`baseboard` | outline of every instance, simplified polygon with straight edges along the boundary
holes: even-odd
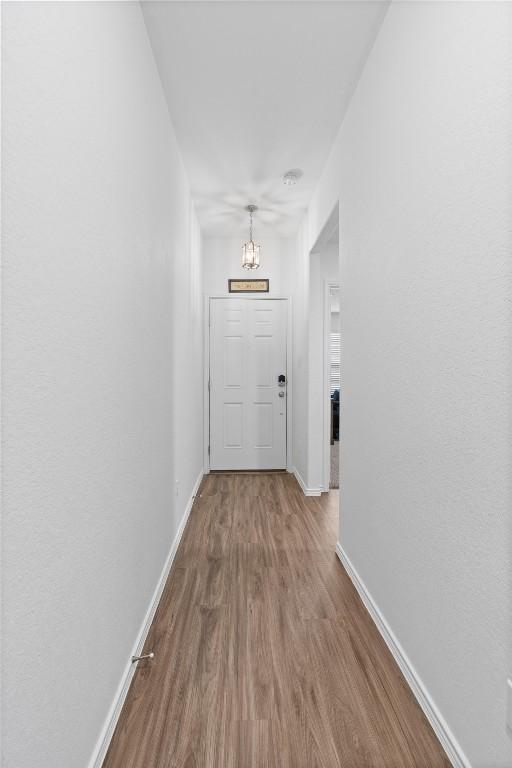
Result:
[[[401,645],[345,552],[338,541],[336,548],[336,553],[379,631],[400,669],[420,706],[428,720],[454,768],[471,768],[470,763],[434,702],[427,689]]]
[[[294,467],[292,471],[300,486],[305,496],[320,496],[322,492],[322,488],[311,488],[306,485],[302,477],[296,468]]]
[[[119,686],[108,714],[103,728],[87,768],[101,768],[104,760],[135,671],[137,665],[131,664],[131,657],[141,653],[161,597],[186,524],[188,519],[203,476],[202,470],[197,479],[189,499],[177,532],[173,541],[164,566],[131,654],[123,673]]]

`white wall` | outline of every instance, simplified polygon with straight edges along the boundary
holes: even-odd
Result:
[[[293,263],[294,289],[293,324],[293,409],[292,413],[293,433],[292,447],[293,457],[293,466],[302,479],[304,485],[308,486],[308,419],[309,365],[308,354],[309,348],[308,327],[309,305],[310,298],[309,293],[310,258],[305,224],[301,225],[295,244],[296,256]]]
[[[199,236],[186,181],[138,3],[8,3],[3,5],[3,217],[3,430],[4,590],[3,767],[8,768],[84,768],[101,731],[202,462],[201,427],[201,324]],[[180,480],[179,495],[175,496],[174,480]]]
[[[511,289],[512,117],[511,4],[502,3],[426,3],[392,3],[375,43],[304,224],[302,248],[297,257],[301,266],[336,201],[340,201],[341,260],[342,406],[341,544],[474,768],[503,768],[512,764],[512,742],[505,730],[506,676],[512,671],[511,556]]]
[[[178,202],[183,206],[181,212],[175,203],[169,212],[173,235],[172,257],[174,285],[171,304],[173,311],[173,362],[172,366],[173,396],[173,476],[175,483],[175,523],[179,524],[198,478],[203,469],[203,303],[202,289],[201,234],[189,193],[186,180],[182,174],[181,179],[183,186]]]
[[[262,250],[260,267],[254,272],[243,269],[241,265],[243,237],[239,238],[204,238],[203,245],[203,287],[205,295],[228,295],[228,279],[259,279],[268,278],[270,289],[269,296],[292,296],[294,287],[293,260],[295,248],[294,241],[289,239],[265,237],[261,239]]]

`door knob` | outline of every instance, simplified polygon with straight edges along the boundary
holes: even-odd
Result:
[[[284,391],[281,391],[277,394],[279,394],[279,397],[283,398],[285,395]]]

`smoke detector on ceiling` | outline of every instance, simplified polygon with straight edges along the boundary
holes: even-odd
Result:
[[[286,172],[283,176],[283,183],[288,186],[296,185],[303,175],[303,171],[300,169],[293,169]]]

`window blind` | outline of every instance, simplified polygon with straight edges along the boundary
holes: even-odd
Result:
[[[340,332],[330,332],[330,359],[331,363],[330,368],[330,394],[332,395],[335,389],[340,389],[340,366],[341,362],[340,357]]]

